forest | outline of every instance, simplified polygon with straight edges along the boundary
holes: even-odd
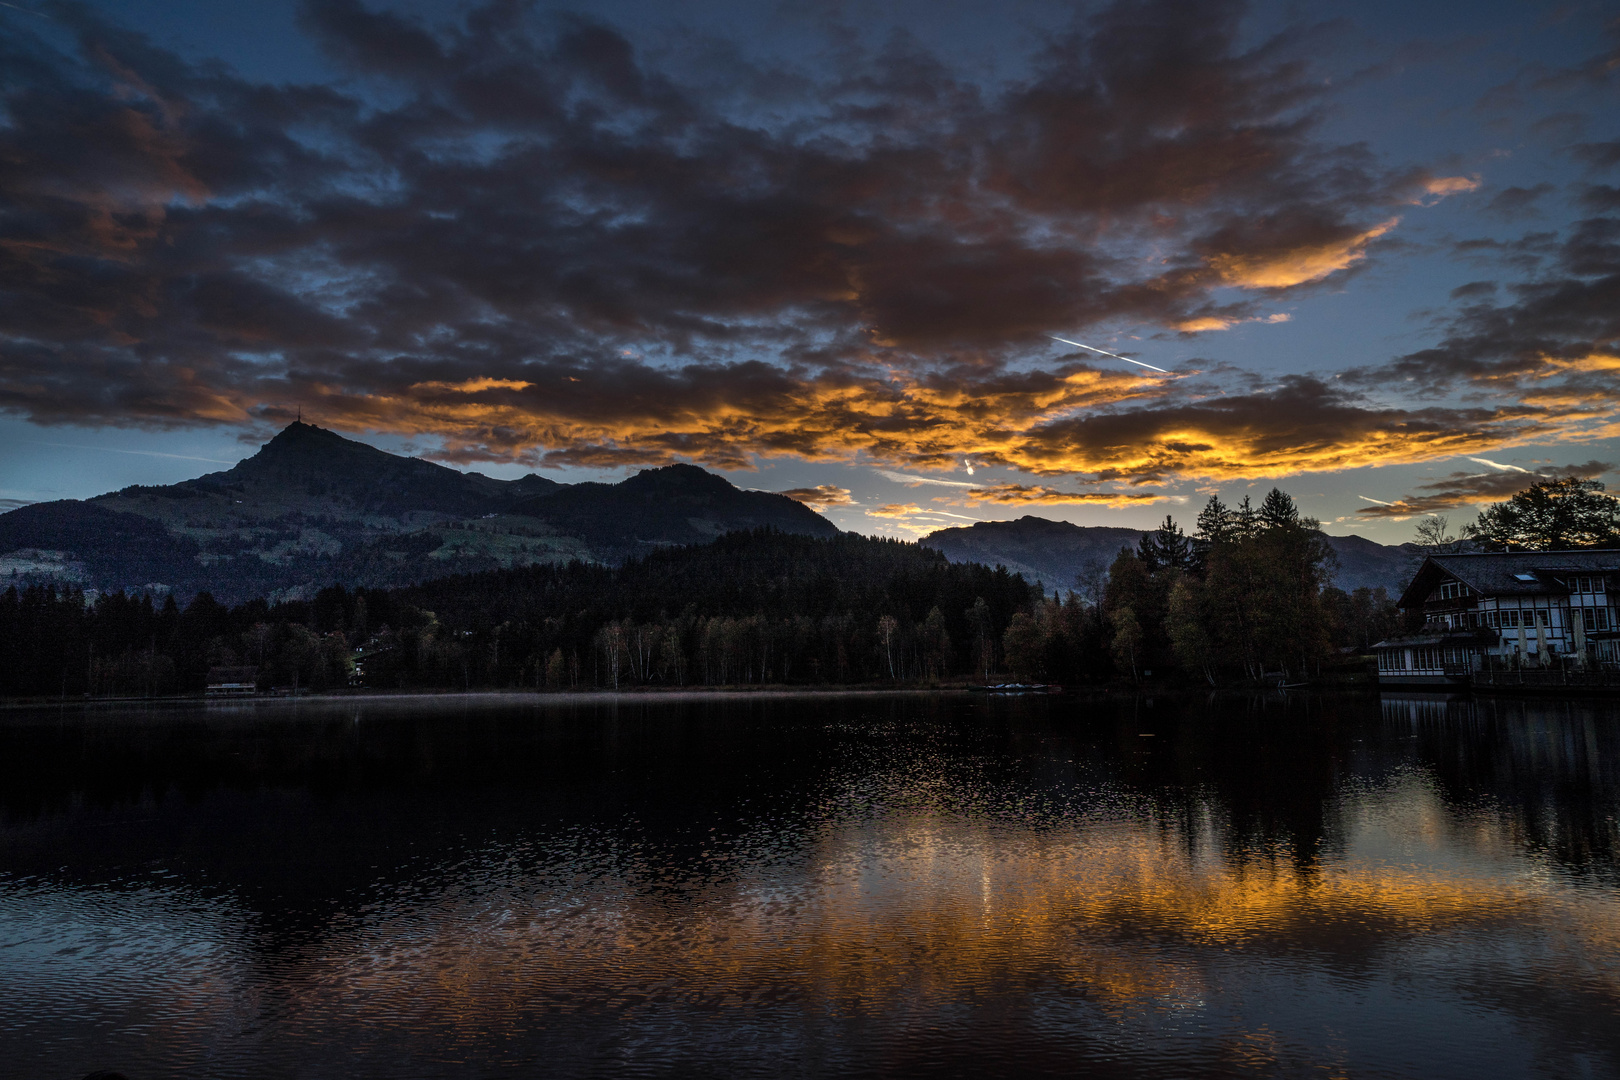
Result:
[[[1171,520],[1062,596],[1049,596],[1005,568],[949,562],[937,551],[908,542],[859,536],[807,537],[767,529],[729,534],[707,545],[662,548],[617,568],[578,562],[489,571],[390,589],[326,587],[311,600],[224,606],[204,591],[182,606],[172,597],[110,592],[88,600],[77,590],[37,586],[0,593],[0,694],[17,697],[135,697],[200,692],[219,669],[249,670],[261,689],[624,689],[634,687],[983,683],[1012,679],[1076,686],[1123,682],[1239,683],[1274,671],[1303,676],[1396,630],[1397,612],[1383,589],[1346,593],[1329,586],[1332,553],[1286,495],[1275,489],[1260,508],[1228,508],[1211,498],[1190,538]]]

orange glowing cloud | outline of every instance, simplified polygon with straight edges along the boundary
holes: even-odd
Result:
[[[1450,176],[1452,177],[1432,177],[1423,184],[1423,192],[1438,199],[1479,189],[1482,183],[1479,177]]]
[[[818,510],[832,506],[851,505],[853,501],[850,490],[833,485],[824,484],[813,487],[788,489],[779,493]]]
[[[412,384],[411,390],[425,392],[442,392],[466,394],[473,394],[495,389],[520,390],[529,389],[533,384],[523,380],[480,377],[457,382],[429,381]]]
[[[1147,504],[1174,498],[1161,493],[1069,492],[1045,486],[1003,483],[970,490],[965,493],[966,504],[992,503],[1020,505],[1038,504],[1059,505],[1095,505],[1113,507]]]
[[[1271,324],[1283,323],[1291,320],[1291,315],[1284,313],[1276,313],[1268,316],[1244,318],[1233,318],[1218,316],[1208,316],[1196,317],[1171,323],[1172,328],[1182,333],[1197,333],[1224,330],[1241,323],[1252,322],[1259,322]]]
[[[1537,440],[1597,437],[1615,422],[1605,400],[1577,386],[1563,389],[1567,400],[1552,397],[1496,407],[1402,407],[1373,405],[1329,382],[1295,378],[1269,389],[1239,394],[1195,394],[1180,389],[1184,379],[1082,368],[951,381],[887,372],[883,377],[801,376],[761,365],[752,369],[579,370],[567,379],[514,379],[483,393],[411,390],[366,395],[320,385],[302,393],[305,415],[329,427],[442,439],[441,458],[466,462],[485,460],[602,467],[657,464],[683,459],[728,469],[752,469],[760,459],[789,458],[848,464],[863,460],[922,470],[955,470],[965,457],[985,468],[1007,468],[1038,477],[1081,475],[1093,480],[1153,483],[1171,479],[1263,478],[1489,454]],[[905,483],[943,483],[991,502],[1123,505],[1155,498],[975,484],[965,478],[945,481],[918,472],[894,475]],[[251,416],[251,399],[204,400],[200,386],[193,407]]]
[[[1210,256],[1207,261],[1226,284],[1249,289],[1280,289],[1318,281],[1363,259],[1369,243],[1393,229],[1398,224],[1399,218],[1391,218],[1367,230],[1334,240],[1280,251],[1265,251],[1242,254],[1221,254]]]
[[[915,504],[890,503],[866,511],[868,516],[882,518],[901,519],[917,515],[928,513],[925,509]]]

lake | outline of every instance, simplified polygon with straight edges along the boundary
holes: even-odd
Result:
[[[0,1076],[76,1080],[97,1067],[151,1077],[819,1076],[1340,1077],[1617,1077],[1620,1065],[1620,707],[1599,702],[1390,700],[1373,697],[1160,698],[854,695],[549,698],[478,696],[16,710],[0,713]]]

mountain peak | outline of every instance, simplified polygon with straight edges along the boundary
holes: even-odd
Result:
[[[617,486],[631,491],[675,490],[689,492],[725,492],[738,490],[732,483],[723,477],[705,470],[698,466],[685,463],[676,463],[658,468],[643,469]]]
[[[310,435],[335,435],[335,433],[312,424],[303,422],[299,419],[288,424],[270,441],[303,437]]]
[[[361,450],[388,456],[385,452],[342,436],[335,432],[315,425],[296,420],[284,428],[260,448],[257,456],[268,455],[272,457],[291,451],[334,450]]]

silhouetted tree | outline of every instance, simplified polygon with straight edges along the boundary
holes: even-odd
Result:
[[[1151,575],[1168,569],[1185,571],[1191,569],[1195,562],[1192,544],[1168,514],[1164,521],[1156,530],[1144,534],[1139,542],[1137,556]]]
[[[1600,481],[1569,478],[1540,480],[1506,500],[1482,511],[1476,523],[1465,532],[1472,539],[1489,548],[1529,550],[1559,550],[1620,544],[1620,505],[1604,493],[1605,487]]]

